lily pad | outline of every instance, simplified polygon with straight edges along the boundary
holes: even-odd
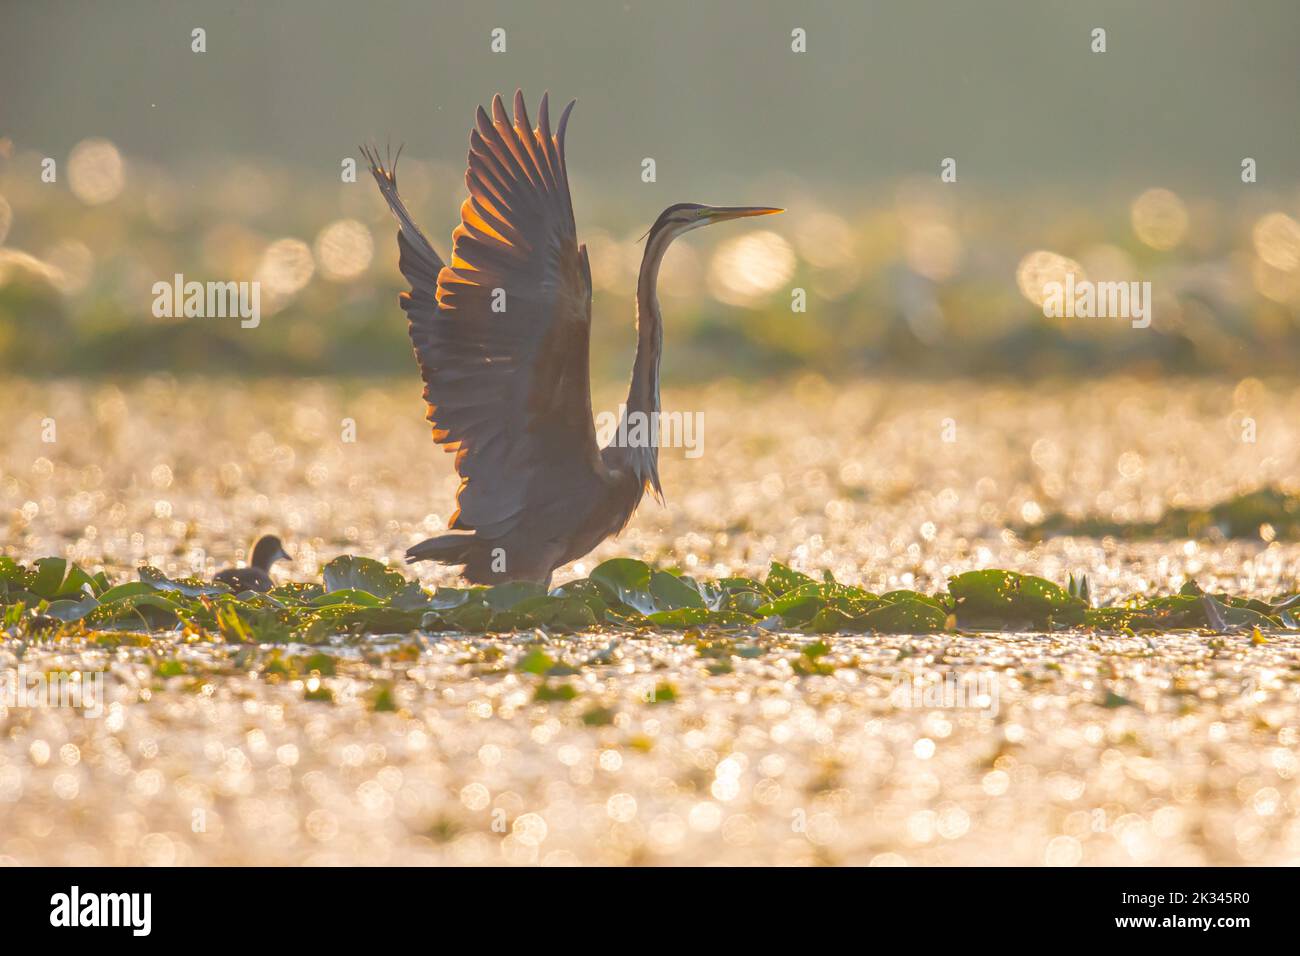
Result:
[[[322,570],[326,591],[330,592],[350,589],[364,591],[379,598],[388,598],[404,587],[407,582],[400,573],[373,559],[348,555],[343,555],[329,562]]]
[[[659,610],[673,610],[683,608],[705,608],[705,601],[693,582],[665,571],[654,571],[650,577],[649,588]]]
[[[901,634],[928,634],[943,631],[948,617],[947,612],[930,602],[911,598],[899,598],[882,604],[858,618],[853,622],[860,628],[880,633]]]
[[[188,597],[209,596],[230,593],[231,589],[223,584],[210,584],[194,578],[174,580],[167,577],[158,569],[148,566],[138,568],[138,575],[141,582],[147,583],[161,591],[177,592]]]
[[[950,579],[949,590],[954,600],[958,621],[964,626],[987,627],[1048,626],[1078,624],[1084,622],[1087,605],[1060,586],[1044,579],[1003,570],[981,570],[958,575]]]
[[[653,613],[658,609],[650,589],[651,570],[645,562],[634,559],[616,558],[602,563],[595,568],[590,577],[602,590],[607,600],[616,601],[634,609],[644,615]]]
[[[771,562],[765,583],[768,590],[773,594],[779,596],[803,586],[814,582],[812,578],[785,565],[777,562]]]
[[[41,558],[36,562],[34,571],[29,573],[25,588],[40,597],[50,600],[77,597],[88,589],[93,593],[104,588],[96,588],[96,579],[75,564],[58,557]]]
[[[533,582],[517,581],[503,584],[487,589],[484,593],[483,597],[489,607],[495,611],[508,610],[524,602],[546,596],[546,591],[540,584]]]
[[[99,601],[92,596],[87,595],[80,600],[62,599],[50,603],[46,609],[45,614],[65,622],[74,622],[83,619],[99,606]]]

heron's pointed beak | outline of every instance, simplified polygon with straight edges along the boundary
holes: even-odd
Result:
[[[293,561],[292,557],[281,547],[277,556],[277,560]]]
[[[784,208],[760,206],[742,206],[738,207],[711,207],[708,214],[709,223],[718,222],[741,218],[768,215],[784,212]]]

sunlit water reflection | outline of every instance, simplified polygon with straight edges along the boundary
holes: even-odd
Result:
[[[151,647],[0,642],[0,666],[108,672],[106,713],[0,705],[0,860],[24,863],[1027,863],[1031,864],[1280,863],[1300,861],[1298,641],[1288,636],[1020,634],[828,638],[827,675],[795,670],[805,636],[750,633],[737,636],[733,655],[713,656],[692,634],[380,638],[333,647],[336,675],[275,671],[275,653],[158,636]],[[1027,570],[1058,580],[1086,570],[1101,602],[1134,591],[1172,591],[1192,576],[1205,587],[1261,596],[1295,589],[1300,548],[1290,543],[1056,540],[1031,546],[1006,530],[1054,510],[1147,520],[1169,505],[1207,504],[1265,481],[1287,484],[1298,472],[1300,394],[1255,382],[1146,384],[1118,380],[1039,386],[892,383],[833,386],[811,379],[778,388],[725,386],[665,392],[667,407],[706,414],[704,455],[665,452],[666,509],[647,502],[627,532],[568,572],[582,574],[604,557],[631,554],[705,575],[760,574],[772,557],[873,588],[942,589],[949,574],[987,565]],[[230,565],[259,530],[278,530],[296,559],[276,575],[304,579],[341,551],[392,560],[445,523],[456,482],[447,457],[430,445],[415,385],[206,382],[181,386],[161,378],[127,386],[11,382],[0,460],[4,552],[22,560],[59,553],[123,578],[144,561],[176,574]],[[959,710],[895,695],[900,680],[993,672],[997,699]],[[535,642],[572,672],[548,681],[575,691],[571,701],[536,702],[540,679],[513,666]],[[425,584],[452,580],[448,571],[419,567]],[[617,389],[594,404],[614,407]]]

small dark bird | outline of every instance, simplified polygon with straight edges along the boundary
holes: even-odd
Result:
[[[279,538],[274,535],[267,535],[260,538],[254,546],[250,562],[248,567],[226,569],[214,575],[214,581],[226,584],[236,593],[251,591],[262,593],[269,591],[274,585],[269,573],[275,562],[282,559],[289,560],[290,556],[285,551]]]
[[[565,157],[565,133],[573,102],[566,107],[552,136],[546,94],[541,101],[537,128],[532,128],[521,92],[515,92],[513,123],[496,95],[490,116],[480,107],[471,135],[466,181],[470,193],[452,236],[451,263],[445,264],[413,220],[397,192],[394,159],[385,169],[375,150],[362,149],[381,192],[398,222],[399,267],[412,289],[400,296],[421,374],[434,441],[453,453],[461,482],[449,530],[406,551],[407,562],[430,560],[463,567],[464,578],[476,584],[530,579],[548,584],[554,569],[586,553],[627,524],[647,489],[660,496],[657,428],[648,442],[597,447],[588,379],[592,283],[586,247],[578,244]],[[656,421],[660,407],[659,371],[663,334],[656,289],[660,264],[671,242],[688,231],[727,220],[782,212],[774,207],[718,207],[683,202],[666,208],[649,230],[637,287],[637,347],[628,397],[616,435],[630,435],[626,425]]]

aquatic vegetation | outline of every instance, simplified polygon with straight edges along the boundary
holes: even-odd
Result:
[[[1191,581],[1175,596],[1135,596],[1104,608],[1089,607],[1087,578],[1071,581],[1067,589],[1040,577],[999,569],[976,570],[952,576],[947,592],[930,595],[899,589],[879,595],[836,581],[829,571],[819,580],[774,561],[763,581],[737,576],[709,582],[629,558],[615,558],[599,565],[587,576],[547,591],[530,581],[487,587],[439,587],[430,592],[377,560],[344,554],[323,566],[321,583],[282,584],[264,595],[189,578],[172,579],[150,566],[139,569],[139,580],[112,585],[103,572],[92,575],[59,557],[40,558],[30,567],[0,557],[0,602],[7,628],[33,633],[59,628],[151,632],[175,629],[232,643],[320,643],[333,636],[423,632],[504,633],[537,629],[556,635],[596,629],[795,631],[810,634],[931,634],[960,629],[1010,631],[1086,628],[1105,631],[1203,629],[1221,632],[1243,628],[1300,629],[1291,611],[1300,604],[1300,595],[1272,602],[1205,593]],[[518,666],[527,672],[548,674],[552,664],[536,651]]]
[[[491,632],[541,593],[527,585],[468,595],[450,570],[401,564],[404,547],[443,526],[458,480],[416,414],[409,382],[221,382],[153,377],[98,384],[6,381],[10,425],[0,442],[0,540],[7,558],[0,607],[0,676],[78,673],[103,687],[103,716],[91,720],[81,707],[0,706],[0,857],[23,864],[541,863],[564,864],[1012,863],[1285,865],[1300,858],[1294,799],[1300,704],[1300,636],[1284,598],[1300,590],[1300,542],[1059,536],[1036,544],[1014,530],[1050,512],[1147,521],[1174,506],[1212,504],[1265,484],[1288,489],[1300,469],[1300,392],[1286,383],[1105,381],[1104,385],[797,381],[671,391],[676,407],[706,409],[711,437],[705,462],[665,455],[668,506],[642,509],[622,536],[564,571],[543,607],[568,596],[575,621]],[[248,559],[247,544],[270,530],[284,536],[296,560],[276,568],[277,593],[247,599],[211,586],[213,573]],[[912,614],[926,633],[838,632],[840,615],[869,622]],[[732,611],[745,623],[651,624],[642,618],[699,616]],[[460,630],[423,630],[424,615],[461,610]],[[202,609],[217,627],[186,624],[157,604]],[[73,620],[81,605],[123,609],[118,621]],[[785,598],[792,613],[764,627],[758,609]],[[1241,414],[1259,421],[1259,443],[1238,440]],[[801,437],[792,445],[771,432],[777,417]],[[623,610],[606,596],[613,586],[643,609]],[[42,441],[44,418],[57,420],[57,442]],[[956,442],[941,440],[945,417],[957,421]],[[391,631],[373,621],[381,614],[407,618]],[[344,419],[356,422],[356,443],[342,439]],[[612,408],[625,382],[598,403]]]
[[[1097,517],[1073,518],[1061,513],[1053,513],[1038,523],[1021,529],[1025,536],[1035,541],[1058,535],[1098,537],[1111,536],[1130,539],[1227,538],[1253,538],[1267,541],[1300,539],[1300,495],[1288,493],[1274,487],[1265,487],[1201,508],[1171,508],[1157,520],[1146,522],[1120,522]]]

